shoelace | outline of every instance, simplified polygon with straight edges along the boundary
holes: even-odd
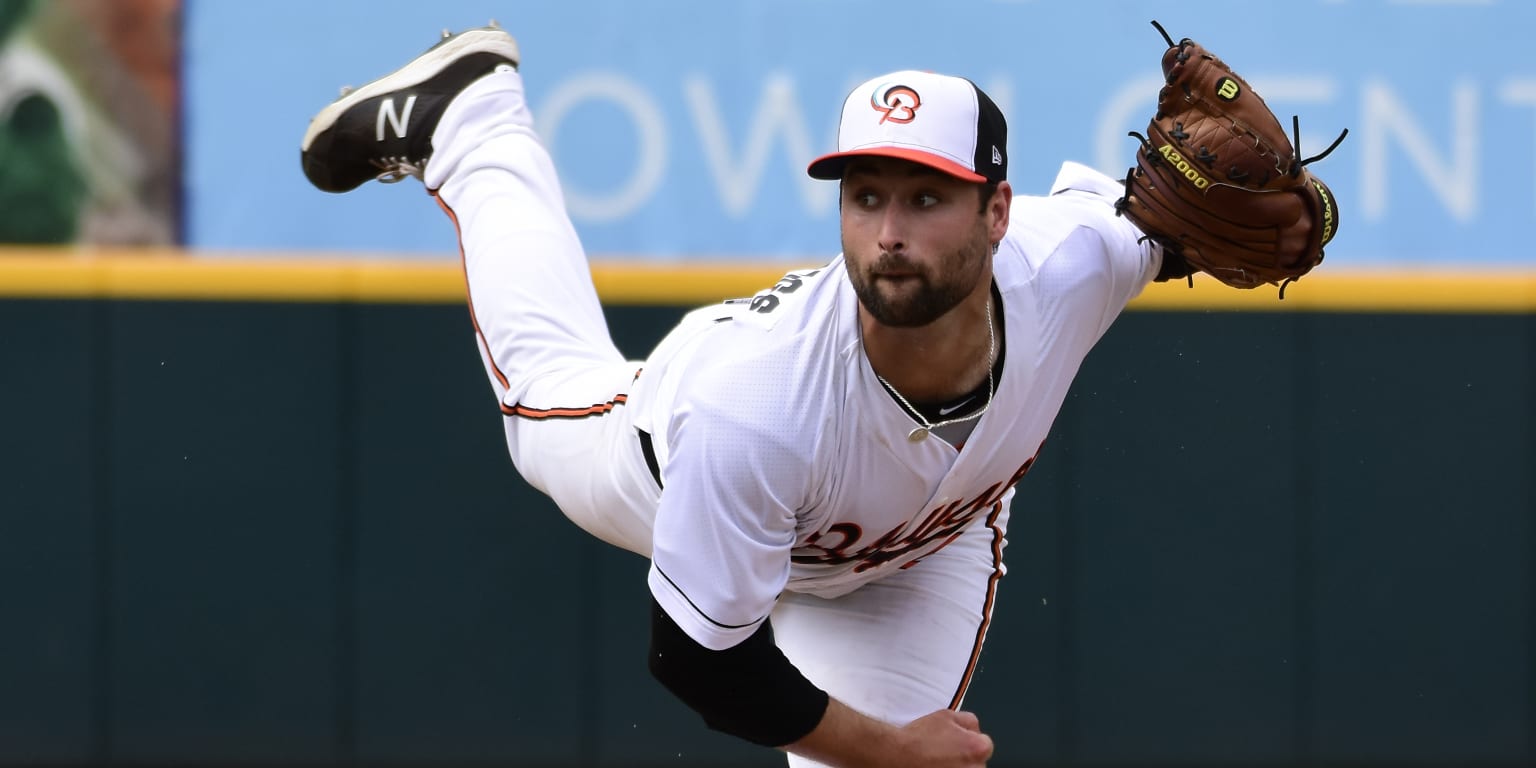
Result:
[[[426,158],[414,161],[404,156],[389,156],[369,161],[382,171],[375,178],[382,183],[396,183],[408,177],[422,179]]]

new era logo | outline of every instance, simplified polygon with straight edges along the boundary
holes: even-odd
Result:
[[[417,97],[411,94],[406,99],[402,111],[397,112],[395,99],[391,97],[386,98],[381,102],[376,122],[376,140],[381,142],[385,140],[385,132],[386,124],[393,128],[396,137],[402,139],[406,137],[408,123]]]
[[[991,149],[992,164],[997,165],[1002,165],[1003,161],[1001,152],[997,146],[993,145]]]

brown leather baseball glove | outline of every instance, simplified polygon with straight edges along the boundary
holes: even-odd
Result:
[[[1337,201],[1324,183],[1305,167],[1330,154],[1347,134],[1347,129],[1321,154],[1304,160],[1259,94],[1217,57],[1187,37],[1176,44],[1156,21],[1152,22],[1169,45],[1161,61],[1166,83],[1159,92],[1158,107],[1145,136],[1131,132],[1143,144],[1126,180],[1126,194],[1116,208],[1166,251],[1159,280],[1190,277],[1194,271],[1206,272],[1227,285],[1242,288],[1279,283],[1281,299],[1286,284],[1301,277],[1323,260],[1323,248],[1338,231]]]

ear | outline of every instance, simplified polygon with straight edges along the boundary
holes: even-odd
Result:
[[[1012,188],[1008,181],[1004,180],[999,183],[991,198],[986,205],[984,214],[987,219],[987,224],[989,231],[989,240],[994,243],[1001,242],[1009,228],[1011,205],[1013,194]]]

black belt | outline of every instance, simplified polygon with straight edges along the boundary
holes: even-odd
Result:
[[[663,487],[660,468],[655,452],[652,436],[647,432],[637,428],[637,432],[641,449],[647,465],[659,489]]]

